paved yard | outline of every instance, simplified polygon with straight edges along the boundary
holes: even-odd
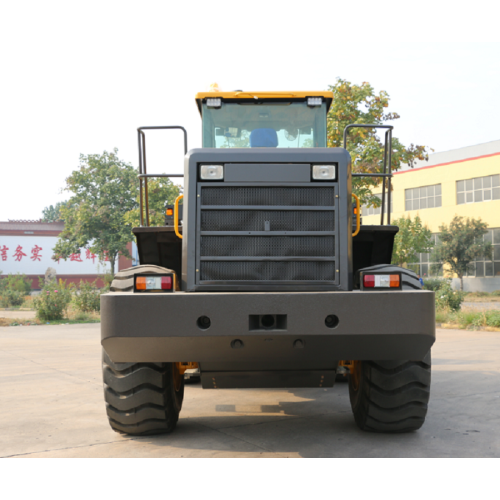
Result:
[[[28,310],[29,311],[9,310],[0,310],[0,318],[15,319],[34,319],[36,316],[36,311],[32,311]]]
[[[184,404],[179,423],[173,434],[156,437],[133,438],[116,434],[108,425],[104,409],[100,362],[99,324],[80,325],[0,327],[0,456],[47,457],[354,457],[500,457],[500,333],[438,330],[438,340],[433,349],[433,378],[429,413],[422,429],[411,434],[393,435],[372,434],[359,431],[352,418],[346,383],[337,384],[333,389],[249,390],[202,390],[199,384],[186,386]]]

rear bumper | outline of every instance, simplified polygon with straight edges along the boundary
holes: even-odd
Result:
[[[200,362],[203,370],[298,370],[331,369],[339,359],[378,360],[404,359],[415,360],[422,359],[435,341],[434,293],[429,291],[365,292],[358,291],[342,292],[261,293],[244,292],[234,293],[187,293],[157,294],[109,293],[101,297],[101,337],[103,347],[115,362],[174,362],[193,361]],[[280,315],[279,329],[264,330],[255,325],[250,315]],[[203,331],[196,322],[200,316],[208,316],[212,325]],[[331,329],[325,325],[325,318],[330,315],[338,316],[339,325]]]

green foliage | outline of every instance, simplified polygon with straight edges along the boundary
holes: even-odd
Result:
[[[423,289],[428,290],[434,291],[435,292],[440,289],[443,282],[443,280],[441,279],[435,278],[437,279],[430,278],[432,279],[428,279],[424,280],[424,282]]]
[[[45,207],[42,211],[42,217],[41,221],[43,222],[50,223],[64,220],[62,219],[61,208],[66,206],[67,202],[57,202],[55,206],[51,205],[49,207]]]
[[[489,296],[488,292],[479,291],[477,292],[471,292],[465,294],[468,296],[481,297],[485,297]]]
[[[392,263],[401,266],[412,263],[417,261],[417,254],[422,253],[428,253],[434,244],[431,240],[432,234],[430,230],[424,226],[419,216],[413,220],[408,216],[407,218],[403,217],[392,222],[392,225],[399,226],[399,231],[395,237],[392,259]]]
[[[27,279],[24,274],[16,273],[18,274],[10,274],[6,276],[0,280],[0,290],[8,290],[15,291],[20,293],[24,296],[29,294],[31,292],[31,288],[32,280]]]
[[[31,291],[31,286],[32,280],[27,279],[25,275],[17,273],[18,274],[10,274],[0,279],[0,307],[9,307],[14,306],[14,307],[23,305],[25,298]]]
[[[92,319],[90,314],[86,312],[81,312],[80,310],[75,316],[75,320],[81,322],[86,322]]]
[[[21,292],[14,290],[4,290],[1,297],[0,302],[1,307],[7,308],[13,306],[15,307],[23,305],[25,300],[25,294]]]
[[[438,310],[459,311],[464,298],[463,292],[453,290],[451,286],[451,280],[441,280],[441,285],[439,289],[435,291],[436,309]]]
[[[148,180],[149,219],[151,226],[165,226],[165,206],[168,204],[173,204],[181,192],[181,186],[175,184],[169,179],[163,178]],[[138,205],[124,216],[125,222],[133,227],[140,226],[139,194],[137,194],[136,200]],[[144,212],[144,221],[146,216]]]
[[[346,126],[350,124],[383,124],[400,118],[399,114],[386,112],[390,99],[387,92],[381,91],[377,94],[369,83],[364,82],[360,85],[355,85],[348,81],[338,78],[336,83],[328,89],[334,93],[333,102],[327,117],[327,139],[328,147],[343,147],[343,133]],[[373,129],[354,128],[349,130],[347,146],[353,162],[353,173],[376,173],[382,171],[384,147]],[[407,147],[402,144],[397,137],[393,137],[391,165],[393,170],[398,170],[401,164],[405,163],[413,167],[416,160],[428,160],[428,154],[425,146],[411,145]],[[381,200],[370,192],[373,187],[380,185],[381,181],[375,178],[353,178],[353,190],[360,198],[361,203],[376,207],[380,206]]]
[[[37,318],[43,321],[60,320],[66,315],[67,318],[67,308],[72,298],[72,293],[74,288],[73,284],[67,285],[65,281],[60,279],[58,283],[52,281],[49,283],[45,284],[39,295],[35,296],[33,301],[35,309],[37,312]]]
[[[442,323],[456,324],[462,328],[472,328],[489,327],[500,328],[500,311],[498,310],[491,309],[489,310],[481,311],[471,310],[452,312],[444,310],[436,311],[436,323]]]
[[[124,215],[138,206],[135,200],[138,187],[137,172],[133,166],[122,161],[117,156],[118,149],[110,153],[104,151],[103,154],[80,155],[80,167],[67,178],[65,190],[71,193],[71,197],[61,209],[61,215],[65,222],[65,229],[60,235],[54,250],[54,260],[61,258],[66,259],[73,253],[79,253],[81,248],[85,247],[98,256],[100,261],[104,261],[107,255],[111,264],[113,274],[118,255],[130,256],[125,245],[133,239],[131,224],[125,222]]]
[[[500,328],[500,311],[498,310],[491,310],[486,312],[490,314],[485,314],[486,325],[492,327]]]
[[[100,300],[101,290],[97,286],[95,281],[92,283],[88,282],[80,281],[79,288],[79,292],[75,294],[74,301],[76,306],[81,312],[86,313],[94,311],[100,312]]]
[[[114,277],[113,276],[111,273],[107,273],[101,276],[102,281],[104,282],[104,286],[102,290],[102,293],[106,293],[109,292],[110,287]]]
[[[463,290],[463,276],[466,274],[468,265],[478,258],[482,257],[491,259],[492,247],[491,243],[483,241],[483,235],[487,233],[487,224],[482,222],[481,219],[476,220],[459,216],[455,216],[448,227],[445,223],[439,227],[440,231],[440,241],[435,250],[434,255],[434,261],[440,264],[445,264],[449,267],[444,271],[451,276],[455,274],[460,278],[461,290]],[[435,264],[433,268],[438,267]]]
[[[435,315],[435,319],[436,323],[447,323],[449,320],[449,312],[444,310],[436,310]]]
[[[462,328],[466,328],[472,325],[480,313],[476,311],[471,311],[465,310],[467,311],[456,311],[452,314],[450,318],[452,322],[458,323]]]

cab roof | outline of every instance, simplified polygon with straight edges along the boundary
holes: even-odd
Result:
[[[326,103],[328,112],[333,99],[333,92],[327,91],[273,91],[269,92],[255,91],[240,91],[226,92],[210,91],[197,93],[195,97],[200,114],[202,111],[202,102],[208,98],[220,98],[224,101],[242,102],[255,101],[304,101],[308,97],[322,97]]]

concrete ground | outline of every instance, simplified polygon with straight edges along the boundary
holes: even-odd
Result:
[[[108,425],[104,408],[100,361],[99,324],[77,325],[0,327],[0,457],[500,457],[500,333],[453,330],[438,330],[438,339],[433,349],[433,378],[430,404],[426,422],[420,430],[409,434],[391,435],[364,433],[355,426],[350,407],[347,384],[341,382],[331,389],[249,390],[202,390],[199,384],[186,386],[184,404],[178,426],[172,434],[155,437],[128,437],[113,432]]]
[[[32,311],[28,310],[29,311],[9,310],[0,310],[0,318],[15,319],[34,319],[36,316],[36,311]]]

